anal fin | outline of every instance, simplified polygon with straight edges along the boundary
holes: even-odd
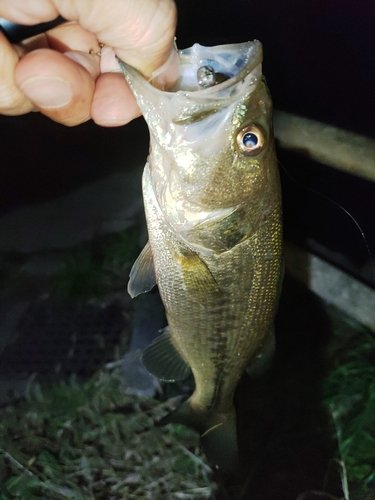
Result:
[[[158,337],[143,351],[141,360],[146,369],[158,379],[166,381],[175,381],[184,379],[190,374],[190,367],[181,356],[172,342],[170,336],[168,327],[166,327],[161,335]]]
[[[136,260],[131,270],[129,278],[128,289],[129,295],[133,298],[142,293],[150,291],[156,284],[156,279],[153,259],[152,250],[148,241],[144,248]]]

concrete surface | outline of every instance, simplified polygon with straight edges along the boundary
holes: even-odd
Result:
[[[375,291],[371,288],[356,280],[346,273],[336,268],[315,255],[307,252],[293,244],[287,243],[285,246],[285,254],[286,266],[289,272],[317,295],[329,303],[334,305],[356,320],[375,332]]]
[[[0,252],[6,253],[13,252],[31,253],[54,249],[62,249],[72,247],[83,241],[87,241],[98,235],[120,231],[133,225],[142,217],[143,207],[141,192],[141,179],[143,168],[140,164],[139,169],[126,172],[115,173],[104,179],[94,182],[67,195],[46,203],[35,205],[30,205],[16,209],[0,218]]]

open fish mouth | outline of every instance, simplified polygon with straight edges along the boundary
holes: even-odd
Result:
[[[256,40],[251,42],[207,47],[196,44],[189,48],[179,51],[179,77],[173,87],[167,91],[158,89],[158,76],[151,78],[149,82],[141,77],[140,72],[120,60],[120,65],[143,113],[147,122],[155,121],[155,114],[162,116],[169,122],[179,125],[183,125],[197,122],[236,102],[244,96],[249,94],[262,76],[261,64],[263,56],[261,43]],[[148,116],[151,112],[154,116]],[[161,125],[166,127],[165,122]]]
[[[227,45],[222,45],[214,47],[207,47],[196,44],[189,48],[180,51],[180,65],[179,67],[180,77],[169,92],[176,92],[180,91],[189,92],[198,92],[203,90],[205,97],[213,91],[212,87],[216,85],[221,84],[220,90],[230,87],[236,82],[240,80],[253,71],[262,62],[262,48],[260,42],[255,41],[247,43]],[[229,81],[234,77],[236,81]],[[217,92],[218,88],[213,90]]]
[[[179,52],[178,80],[170,90],[161,90],[158,85],[161,74],[157,72],[149,82],[135,69],[124,63],[120,63],[125,77],[133,92],[150,130],[150,156],[153,167],[150,181],[153,185],[152,194],[156,205],[165,218],[167,224],[182,237],[199,224],[213,223],[230,215],[237,209],[238,202],[225,202],[221,199],[219,203],[208,201],[202,202],[202,195],[211,181],[211,170],[216,168],[218,162],[227,163],[228,169],[237,153],[232,139],[242,127],[247,111],[247,104],[251,96],[262,84],[262,44],[258,41],[208,47],[196,44]]]

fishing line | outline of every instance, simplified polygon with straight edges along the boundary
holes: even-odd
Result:
[[[299,186],[312,193],[315,194],[342,210],[354,223],[362,237],[369,259],[372,278],[375,282],[375,267],[374,256],[372,253],[366,237],[364,232],[361,226],[352,214],[339,203],[330,198],[326,195],[310,187],[305,185],[301,181],[297,180],[289,173],[279,159],[278,163],[289,179]]]

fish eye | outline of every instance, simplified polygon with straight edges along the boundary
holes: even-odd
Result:
[[[259,126],[255,125],[251,125],[244,128],[237,134],[237,144],[239,149],[243,154],[251,156],[256,155],[263,149],[266,141],[265,134],[263,130]]]

